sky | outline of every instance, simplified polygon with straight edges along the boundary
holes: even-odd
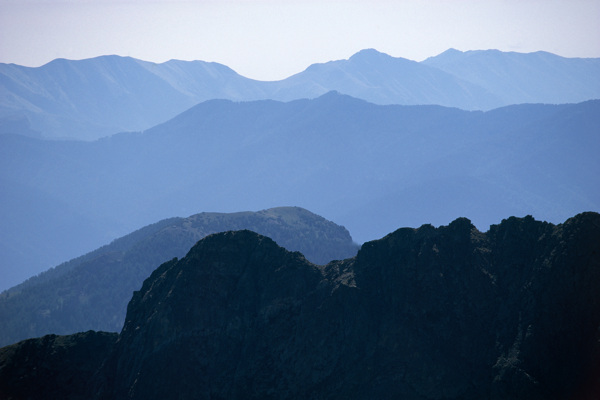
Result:
[[[61,0],[0,0],[0,62],[36,67],[57,58],[82,59],[111,54],[133,57],[154,62],[164,62],[170,59],[213,61],[225,64],[246,77],[262,80],[279,80],[302,71],[311,64],[347,58],[362,49],[373,48],[393,56],[419,61],[452,48],[464,51],[490,49],[521,52],[546,51],[567,57],[600,57],[600,0],[311,0]]]

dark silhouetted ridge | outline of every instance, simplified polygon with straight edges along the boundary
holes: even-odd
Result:
[[[409,399],[593,399],[598,392],[600,305],[600,214],[582,213],[557,226],[530,218],[508,218],[484,233],[477,230],[467,218],[460,218],[443,227],[401,228],[379,240],[365,243],[356,257],[322,266],[311,264],[300,253],[285,251],[268,238],[246,230],[211,235],[198,242],[183,259],[168,261],[155,270],[131,300],[123,330],[89,386],[90,399],[208,398]],[[13,354],[22,343],[4,348],[0,353],[0,391],[13,391],[5,365],[27,366],[29,361]],[[43,391],[48,382],[38,382],[33,373],[24,373],[20,379]],[[62,379],[52,389],[68,392]],[[38,359],[50,348],[40,347]],[[89,367],[97,367],[97,361],[90,360]]]

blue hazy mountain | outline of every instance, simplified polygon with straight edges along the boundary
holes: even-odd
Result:
[[[420,63],[390,56],[370,49],[361,51],[347,59],[311,65],[304,71],[281,81],[263,82],[245,78],[224,65],[199,61],[173,61],[157,64],[126,57],[106,56],[77,61],[58,59],[38,68],[31,68],[10,64],[0,64],[0,133],[14,133],[32,136],[89,140],[124,131],[144,130],[173,117],[194,105],[210,99],[227,99],[235,101],[270,99],[286,101],[304,98],[315,98],[333,90],[378,104],[423,105],[432,104],[471,110],[485,110],[517,103],[569,103],[600,98],[600,59],[581,59],[565,58],[546,53],[519,54],[494,51],[468,52],[449,51]]]
[[[201,101],[214,98],[252,98],[261,89],[252,85],[253,81],[242,77],[227,67],[217,63],[172,61],[160,64],[151,63],[127,57],[104,56],[77,61],[58,59],[38,68],[31,68],[10,64],[0,64],[0,90],[3,94],[0,105],[1,120],[28,120],[28,125],[15,128],[11,124],[5,131],[12,132],[19,128],[42,133],[48,137],[69,137],[88,140],[122,131],[145,129],[171,118],[179,113]]]
[[[540,103],[575,103],[587,100],[600,98],[600,58],[564,58],[548,52],[521,53],[513,52],[502,52],[497,50],[461,51],[450,49],[440,55],[426,59],[423,64],[442,70],[487,90],[497,96],[503,104]]]
[[[448,223],[458,216],[467,216],[482,231],[505,215],[527,215],[557,223],[581,211],[600,211],[600,188],[595,184],[600,170],[598,127],[600,123],[600,100],[566,105],[517,105],[484,112],[434,106],[380,106],[333,92],[312,100],[235,102],[220,99],[203,102],[167,122],[142,132],[123,133],[92,142],[42,140],[25,136],[0,135],[0,180],[2,184],[0,237],[3,248],[2,273],[8,269],[23,272],[22,279],[91,250],[129,232],[160,219],[206,211],[232,212],[290,205],[303,207],[346,227],[359,243],[384,235],[399,226]],[[54,259],[46,249],[54,248]]]
[[[499,99],[492,93],[476,85],[453,76],[447,73],[404,58],[396,58],[372,49],[368,49],[359,52],[348,59],[312,65],[304,71],[279,82],[276,91],[269,97],[285,101],[301,98],[314,98],[332,90],[378,104],[425,105],[432,104],[469,109],[489,109],[501,105]]]

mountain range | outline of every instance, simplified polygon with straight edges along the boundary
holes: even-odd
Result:
[[[524,54],[492,50],[463,52],[452,49],[418,63],[366,49],[347,59],[314,65],[282,81],[264,82],[247,79],[222,64],[173,60],[160,64],[112,55],[77,61],[58,59],[36,69],[0,63],[0,292],[0,345],[15,343],[0,349],[0,398],[15,399],[39,397],[74,399],[207,398],[235,398],[576,399],[593,400],[600,394],[600,214],[600,157],[600,59],[570,59],[543,52]]]
[[[485,110],[519,103],[574,103],[600,98],[600,59],[565,58],[545,52],[516,53],[493,50],[463,52],[451,49],[439,55],[420,62],[390,56],[372,49],[365,49],[347,59],[312,65],[302,72],[279,81],[265,82],[245,78],[224,65],[200,61],[170,61],[158,64],[126,57],[106,56],[76,61],[58,59],[40,67],[33,68],[10,64],[0,64],[0,133],[14,133],[37,137],[90,140],[124,131],[138,131],[148,129],[173,117],[200,102],[212,99],[228,99],[234,101],[249,101],[267,99],[286,101],[304,98],[316,98],[332,90],[378,104],[423,105],[433,104],[470,110]]]
[[[182,259],[165,262],[150,275],[129,302],[125,324],[119,335],[92,331],[68,336],[49,335],[0,348],[0,396],[9,399],[27,399],[43,394],[54,399],[137,399],[160,398],[199,399],[227,398],[232,399],[362,399],[366,398],[424,400],[451,399],[596,399],[600,389],[600,330],[600,214],[582,213],[558,225],[537,221],[530,216],[506,219],[482,233],[463,217],[446,226],[399,229],[379,240],[365,243],[355,257],[319,266],[310,263],[299,253],[288,252],[270,239],[247,230],[214,234],[202,239]]]
[[[3,258],[0,266],[7,289],[31,276],[94,249],[140,227],[162,219],[205,211],[231,212],[297,204],[346,227],[358,243],[380,237],[401,225],[444,224],[459,216],[467,216],[482,230],[504,215],[530,215],[556,223],[578,212],[600,210],[600,188],[595,184],[600,170],[599,147],[600,101],[561,105],[516,105],[483,112],[433,106],[378,105],[332,92],[312,100],[236,102],[221,100],[204,101],[171,120],[143,132],[123,133],[92,142],[44,140],[17,135],[0,135],[0,235]]]
[[[0,347],[25,339],[51,334],[68,334],[90,330],[121,331],[125,317],[126,306],[133,292],[141,287],[143,281],[157,266],[175,257],[183,257],[198,240],[210,234],[230,230],[249,229],[269,237],[288,250],[302,252],[312,263],[321,264],[354,256],[359,248],[352,240],[347,230],[308,211],[297,207],[280,207],[256,212],[220,213],[203,213],[184,218],[172,218],[158,222],[138,230],[94,251],[44,272],[0,294]]]

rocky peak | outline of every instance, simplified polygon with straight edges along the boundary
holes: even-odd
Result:
[[[107,391],[109,399],[127,390],[135,398],[146,398],[157,393],[168,397],[168,392],[161,392],[165,386],[156,375],[164,376],[169,381],[168,390],[175,390],[193,396],[200,382],[205,386],[217,385],[216,392],[229,396],[247,388],[249,374],[258,374],[255,385],[269,386],[273,378],[269,369],[250,372],[249,366],[275,363],[273,349],[293,349],[294,332],[308,297],[314,296],[324,278],[320,268],[308,262],[300,253],[287,251],[268,238],[246,230],[211,235],[198,242],[181,261],[173,260],[162,265],[145,281],[141,290],[135,293],[129,306],[126,321],[113,357],[115,368],[115,386]],[[165,371],[163,366],[175,361],[179,363],[194,365],[193,377],[177,368],[173,375]],[[235,376],[240,367],[244,369],[242,380],[237,380]],[[197,383],[188,389],[186,378]]]

